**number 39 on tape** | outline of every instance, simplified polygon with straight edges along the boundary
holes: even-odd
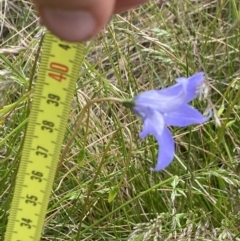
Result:
[[[34,91],[33,101],[24,142],[23,150],[14,191],[12,203],[5,236],[5,241],[36,241],[40,240],[45,217],[56,170],[66,127],[71,104],[74,93],[76,81],[78,79],[79,69],[83,60],[83,44],[78,44],[68,43],[59,39],[47,32],[43,41],[43,48],[38,75]]]

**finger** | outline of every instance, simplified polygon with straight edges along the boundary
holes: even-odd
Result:
[[[115,0],[101,0],[101,2],[98,0],[39,0],[33,0],[36,6],[40,16],[42,23],[51,31],[56,35],[61,38],[68,41],[75,42],[79,42],[87,40],[98,33],[105,26],[112,14],[114,8]]]
[[[116,0],[116,1],[114,9],[114,13],[119,13],[130,9],[138,6],[141,4],[142,4],[148,1],[149,0]]]

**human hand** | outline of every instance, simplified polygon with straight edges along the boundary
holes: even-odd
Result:
[[[40,16],[42,23],[53,33],[57,36],[65,40],[73,42],[79,42],[87,40],[95,36],[98,32],[102,30],[109,20],[114,13],[118,13],[129,9],[137,6],[148,1],[146,0],[33,0],[36,7]]]

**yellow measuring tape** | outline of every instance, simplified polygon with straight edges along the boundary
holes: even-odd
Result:
[[[50,33],[46,33],[43,42],[43,49],[38,76],[35,88],[33,101],[30,115],[18,174],[5,237],[5,241],[36,241],[40,240],[42,230],[57,166],[59,158],[73,96],[75,88],[76,81],[78,77],[80,65],[83,59],[83,45],[68,43],[58,39]]]

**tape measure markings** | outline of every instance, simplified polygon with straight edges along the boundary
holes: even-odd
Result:
[[[79,69],[82,59],[83,46],[76,44],[70,44],[60,40],[49,33],[47,33],[44,39],[42,56],[30,115],[17,179],[6,233],[5,237],[5,241],[40,241],[41,233],[54,179],[66,126],[72,100],[75,88],[75,81],[77,80]]]

